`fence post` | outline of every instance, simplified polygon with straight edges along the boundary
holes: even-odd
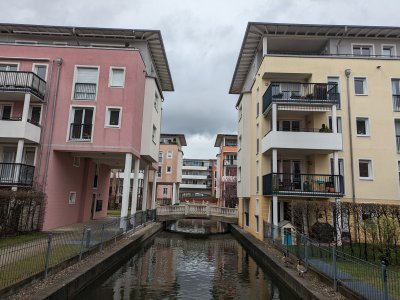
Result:
[[[308,237],[306,236],[304,236],[304,259],[306,266],[307,268],[308,266]]]
[[[105,225],[103,222],[102,227],[100,238],[100,251],[104,250],[103,249],[104,232]]]
[[[333,276],[334,286],[334,290],[336,291],[338,290],[337,281],[337,261],[336,263],[337,257],[336,251],[336,247],[335,245],[332,249],[332,253],[333,257],[332,256],[333,262]]]
[[[47,278],[48,272],[49,262],[51,254],[52,238],[52,233],[49,233],[48,238],[48,245],[46,254],[45,263],[45,278]]]
[[[87,229],[87,225],[86,227],[85,225],[82,233],[82,237],[80,246],[79,261],[81,261],[82,257],[83,250],[84,240],[85,234]]]
[[[86,248],[90,248],[91,236],[91,227],[88,227],[86,230]]]
[[[381,264],[382,282],[383,291],[384,295],[384,300],[388,300],[388,291],[387,274],[386,265],[385,261],[382,261]]]

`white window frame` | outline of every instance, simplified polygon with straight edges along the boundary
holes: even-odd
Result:
[[[373,160],[370,158],[359,158],[358,161],[358,175],[360,180],[372,180],[374,179],[373,168]],[[360,162],[368,162],[368,170],[369,176],[367,177],[361,177],[360,174]]]
[[[76,203],[76,194],[78,194],[74,191],[70,191],[68,200],[68,204],[73,205],[77,204]]]
[[[173,152],[171,151],[167,151],[167,159],[172,159],[173,157]]]
[[[38,66],[46,66],[46,71],[45,78],[43,80],[47,81],[48,73],[49,69],[49,65],[48,64],[40,63],[33,63],[32,66],[32,72],[36,74],[37,75],[35,72],[35,67]]]
[[[0,108],[4,106],[11,106],[11,108],[10,117],[13,118],[14,108],[14,103],[12,102],[0,102]]]
[[[33,106],[34,107],[40,107],[41,109],[39,121],[39,125],[43,124],[42,123],[43,110],[43,106],[42,104],[38,104],[34,103],[36,104],[32,104],[29,106],[28,115],[28,119],[31,119],[32,115]]]
[[[71,100],[78,101],[97,101],[99,84],[100,68],[100,66],[98,65],[75,65],[74,67],[74,71],[72,87],[71,96]],[[78,68],[89,68],[96,69],[98,70],[97,75],[96,90],[96,94],[94,99],[75,99],[74,97],[75,89],[75,85],[77,82],[77,77],[78,71],[77,73]]]
[[[355,57],[371,57],[375,55],[375,46],[374,44],[362,43],[351,43],[351,52],[354,57],[354,48],[355,46],[364,47],[371,47],[371,54],[370,56],[358,55]]]
[[[371,135],[371,129],[370,122],[370,118],[366,116],[356,116],[356,122],[355,126],[356,130],[356,136],[359,137],[370,137]],[[364,134],[359,134],[357,130],[357,121],[359,121],[364,120],[365,122],[366,133]]]
[[[105,120],[105,124],[104,128],[117,128],[117,129],[121,128],[122,116],[122,112],[123,108],[119,106],[106,106]],[[112,110],[119,110],[119,118],[118,125],[110,125],[109,123],[110,119],[110,111]]]
[[[389,58],[396,57],[397,55],[396,44],[382,44],[381,47],[381,56],[385,58]],[[393,52],[391,56],[384,56],[383,53],[383,48],[385,47],[391,47],[393,50]]]
[[[126,67],[123,67],[111,66],[109,72],[109,78],[108,87],[111,88],[124,88],[125,86],[125,85]],[[117,85],[112,85],[113,77],[113,70],[123,70],[123,79],[122,84],[121,86]]]
[[[337,116],[336,119],[337,129],[337,133],[343,133],[343,123],[342,116]],[[330,128],[330,126],[329,126],[332,121],[332,116],[330,116],[332,115],[328,116],[328,120],[327,127],[328,127],[332,130],[333,133],[333,128]]]
[[[161,163],[162,164],[164,160],[164,152],[163,151],[159,151],[159,163]],[[161,155],[161,162],[160,159],[160,153]]]
[[[354,76],[353,78],[353,82],[354,94],[357,96],[367,96],[368,94],[368,80],[366,76]],[[356,93],[355,81],[362,79],[364,80],[363,91],[363,93],[361,94]]]
[[[163,187],[163,196],[168,196],[168,187]]]
[[[5,65],[16,65],[17,67],[17,71],[20,71],[20,63],[18,62],[2,61],[0,61],[0,65],[4,64]]]
[[[96,106],[92,105],[70,105],[70,108],[68,122],[67,127],[66,142],[70,143],[72,142],[76,142],[93,143],[93,139],[95,130],[95,124]],[[91,140],[70,140],[69,138],[70,134],[70,130],[71,124],[73,121],[74,114],[73,113],[74,108],[93,108],[92,130]]]
[[[172,172],[172,166],[167,165],[166,168],[166,174],[171,174]],[[168,171],[168,168],[170,168],[170,171]]]

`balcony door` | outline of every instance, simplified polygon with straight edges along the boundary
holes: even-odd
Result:
[[[73,121],[71,125],[70,138],[72,140],[91,140],[92,136],[93,113],[93,108],[77,108],[77,107],[73,109],[73,115],[72,119]]]
[[[300,131],[300,121],[298,120],[280,120],[282,121],[278,121],[278,130],[283,131],[293,131],[297,132]]]
[[[340,88],[340,78],[336,76],[329,76],[327,79],[327,96],[329,100],[335,100],[339,101],[337,103],[338,108],[340,108],[340,98],[339,94]]]
[[[279,160],[278,162],[278,166],[281,174],[281,178],[280,179],[284,190],[297,190],[301,189],[301,177],[302,161],[300,160]]]
[[[9,120],[11,119],[11,115],[12,107],[11,105],[0,105],[0,120]]]
[[[15,161],[16,149],[14,148],[8,147],[4,147],[3,149],[2,158],[0,168],[0,180],[2,181],[6,180],[7,181],[12,181],[13,175],[14,165],[11,164],[15,163]]]

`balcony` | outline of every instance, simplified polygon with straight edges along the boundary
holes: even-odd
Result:
[[[34,174],[35,167],[30,165],[21,164],[13,163],[0,163],[0,186],[32,186]]]
[[[235,159],[225,159],[224,162],[224,166],[237,166],[237,160]]]
[[[188,189],[206,189],[209,188],[205,185],[207,184],[193,184],[185,183],[181,183],[180,186],[181,189],[187,188]]]
[[[91,124],[71,123],[70,130],[69,140],[72,141],[91,141],[92,137],[92,124]]]
[[[41,129],[39,125],[35,122],[33,120],[23,121],[19,118],[8,118],[6,119],[0,119],[0,138],[3,139],[13,140],[14,139],[22,139],[36,143],[40,142]]]
[[[263,176],[263,195],[279,195],[292,196],[315,197],[343,197],[344,191],[343,175],[311,174],[289,173],[271,173]]]
[[[205,180],[207,179],[207,175],[201,175],[187,174],[183,174],[182,177],[182,179],[190,179],[201,180]]]
[[[30,93],[34,95],[43,101],[45,97],[46,82],[38,76],[32,72],[10,71],[0,71],[0,91],[9,92],[14,92],[21,93],[21,99],[24,99],[22,95],[26,93]]]
[[[265,113],[270,107],[272,103],[275,103],[287,105],[329,105],[340,104],[340,95],[338,92],[337,84],[317,83],[304,83],[282,82],[271,82],[271,83],[263,96],[263,113]]]
[[[299,129],[296,131],[271,131],[266,134],[262,140],[262,154],[274,148],[279,149],[313,150],[311,151],[314,153],[326,154],[335,151],[341,151],[343,147],[342,140],[342,133],[320,132],[320,129],[304,128],[306,129]]]

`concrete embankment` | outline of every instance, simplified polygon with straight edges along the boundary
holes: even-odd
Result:
[[[265,243],[257,239],[250,234],[246,232],[236,225],[231,225],[231,233],[242,245],[246,250],[256,261],[259,266],[266,269],[271,276],[278,279],[282,283],[290,289],[302,299],[332,299],[324,294],[304,278],[298,276],[296,269],[296,263],[293,264],[292,268],[284,267],[283,263],[268,250]]]
[[[138,230],[132,234],[127,234],[125,238],[120,240],[112,249],[106,249],[103,254],[93,259],[89,256],[87,262],[80,267],[72,270],[67,270],[67,274],[56,280],[50,280],[49,284],[45,284],[45,287],[36,290],[34,295],[30,295],[28,299],[70,299],[98,278],[103,274],[122,262],[130,258],[136,251],[142,247],[144,243],[156,233],[162,230],[162,223],[152,223]]]

